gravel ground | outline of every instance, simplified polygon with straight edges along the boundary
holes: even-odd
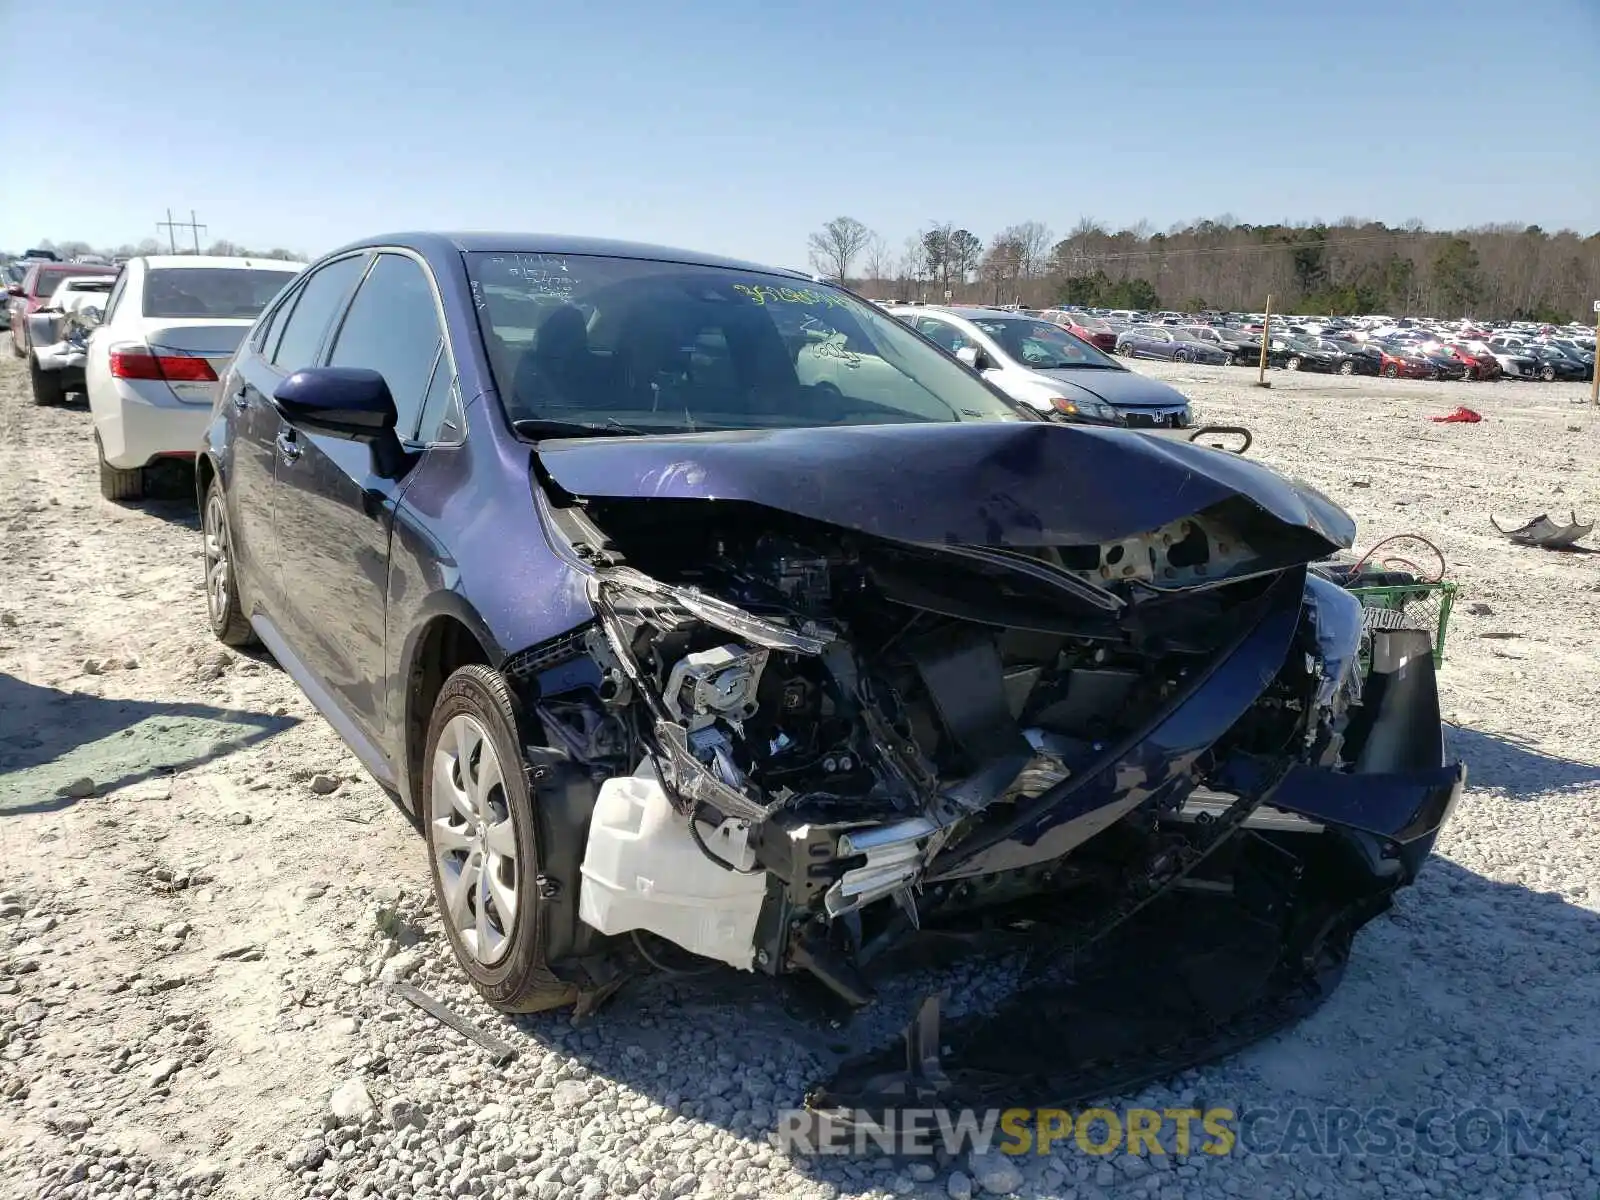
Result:
[[[1258,434],[1252,455],[1312,482],[1355,512],[1364,546],[1389,533],[1422,532],[1439,544],[1464,589],[1440,683],[1452,742],[1472,768],[1471,786],[1422,881],[1361,935],[1345,986],[1315,1018],[1241,1055],[1118,1101],[1148,1107],[1389,1108],[1398,1120],[1480,1106],[1555,1114],[1540,1152],[1423,1152],[1405,1135],[1396,1154],[1333,1152],[1095,1158],[1062,1143],[1052,1155],[947,1164],[789,1159],[768,1145],[767,1130],[846,1045],[866,1045],[898,1028],[925,986],[943,983],[966,1005],[1005,993],[1013,967],[1004,961],[891,983],[878,1007],[837,1033],[798,1023],[774,986],[746,978],[646,982],[585,1022],[554,1016],[507,1021],[479,1005],[454,971],[428,896],[422,842],[271,660],[220,649],[204,625],[196,513],[183,496],[122,509],[98,499],[86,412],[31,408],[23,371],[0,361],[0,998],[0,1191],[14,1197],[323,1196],[953,1196],[1012,1191],[1025,1196],[1597,1196],[1600,1113],[1600,755],[1589,736],[1600,693],[1600,556],[1512,548],[1487,524],[1550,512],[1600,513],[1600,422],[1579,385],[1454,385],[1273,375],[1272,391],[1252,389],[1248,370],[1147,367],[1185,388],[1213,419],[1247,422]],[[517,1047],[508,1067],[384,990],[405,977]],[[1481,425],[1436,425],[1425,419],[1465,401],[1486,415]]]

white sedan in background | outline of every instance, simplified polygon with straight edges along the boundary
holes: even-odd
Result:
[[[127,261],[108,299],[103,322],[88,341],[86,389],[95,431],[102,495],[111,500],[137,499],[144,494],[144,469],[159,458],[193,458],[209,417],[219,374],[264,306],[305,267],[303,263],[266,259],[182,255],[137,257]]]

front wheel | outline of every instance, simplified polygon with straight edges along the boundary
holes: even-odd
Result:
[[[1398,368],[1395,364],[1389,364],[1383,367],[1382,372],[1385,377],[1392,379],[1397,378],[1399,373]]]
[[[1344,376],[1352,376],[1355,372],[1355,365],[1353,360],[1344,360],[1339,364],[1338,373]]]
[[[238,590],[236,570],[225,498],[220,479],[213,479],[207,491],[202,516],[204,547],[205,587],[210,625],[215,636],[226,645],[237,647],[251,645],[257,640],[253,629],[243,612]]]
[[[1297,356],[1291,356],[1287,361],[1285,365],[1287,370],[1296,371],[1300,369],[1302,360]]]
[[[1556,372],[1554,366],[1546,365],[1541,369],[1540,376],[1543,381],[1552,382],[1556,380]]]
[[[540,892],[539,851],[532,796],[521,747],[530,741],[520,706],[500,674],[480,664],[461,667],[445,681],[429,721],[419,811],[423,818],[436,902],[456,958],[474,986],[492,1006],[507,1012],[534,1012],[560,1007],[577,1000],[577,988],[556,978],[546,967],[547,936]]]
[[[40,365],[36,356],[30,356],[29,363],[30,382],[33,402],[37,406],[56,406],[65,402],[66,392],[62,385],[62,376],[60,372],[43,370]]]

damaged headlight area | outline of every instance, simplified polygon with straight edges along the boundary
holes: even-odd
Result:
[[[1340,587],[1214,512],[1108,545],[1020,549],[894,542],[748,506],[619,504],[592,513],[606,544],[583,547],[595,623],[507,664],[556,753],[592,784],[592,806],[571,824],[584,832],[574,919],[591,932],[555,938],[584,952],[554,971],[627,959],[651,937],[740,969],[812,975],[851,1006],[868,1002],[877,965],[937,927],[983,942],[1022,928],[1049,929],[1077,952],[1112,945],[1177,895],[1190,910],[1218,899],[1270,934],[1274,959],[1312,970],[1413,877],[1461,788],[1462,770],[1444,764],[1430,658],[1407,631],[1378,631],[1364,653],[1360,606]],[[1155,977],[1177,968],[1177,952],[1143,963]]]

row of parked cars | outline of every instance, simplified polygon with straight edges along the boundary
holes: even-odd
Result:
[[[806,275],[682,251],[568,237],[418,234],[357,241],[306,265],[233,259],[142,257],[125,263],[83,339],[83,371],[109,496],[128,498],[149,455],[194,458],[209,626],[228,645],[261,642],[423,832],[438,911],[462,970],[490,1004],[515,1013],[597,1002],[662,962],[809,977],[853,1007],[869,1003],[879,962],[919,932],[1071,923],[1103,939],[1151,901],[1168,901],[1162,953],[1131,956],[1153,992],[1248,940],[1288,1004],[1336,975],[1356,930],[1417,875],[1463,787],[1463,769],[1445,757],[1426,632],[1363,627],[1361,605],[1329,558],[1354,542],[1352,520],[1323,494],[1171,431],[1134,435],[1086,423],[1180,427],[1192,419],[1183,397],[1042,316],[975,308],[880,308]],[[54,292],[13,331],[17,349],[45,366],[66,312]],[[1184,1044],[1227,1049],[1208,1010]],[[1248,1012],[1265,987],[1253,975],[1233,1005]],[[48,404],[78,376],[34,392]]]
[[[86,394],[98,456],[101,491],[108,499],[127,500],[143,496],[147,469],[164,459],[193,460],[212,407],[219,374],[266,303],[296,276],[303,263],[179,254],[131,258],[119,267],[41,261],[15,263],[6,286],[11,353],[27,360],[34,403],[56,405],[75,393]]]
[[[1422,379],[1492,380],[1501,378],[1558,381],[1593,379],[1595,358],[1595,338],[1579,328],[1532,327],[1487,329],[1468,322],[1391,322],[1386,318],[1349,320],[1292,318],[1274,325],[1267,353],[1268,365],[1284,369]],[[1244,318],[1214,318],[1205,322],[1174,314],[1151,317],[1139,314],[1101,316],[1079,309],[1046,309],[1038,314],[1102,349],[1128,357],[1217,365],[1255,365],[1261,360],[1263,321]]]

